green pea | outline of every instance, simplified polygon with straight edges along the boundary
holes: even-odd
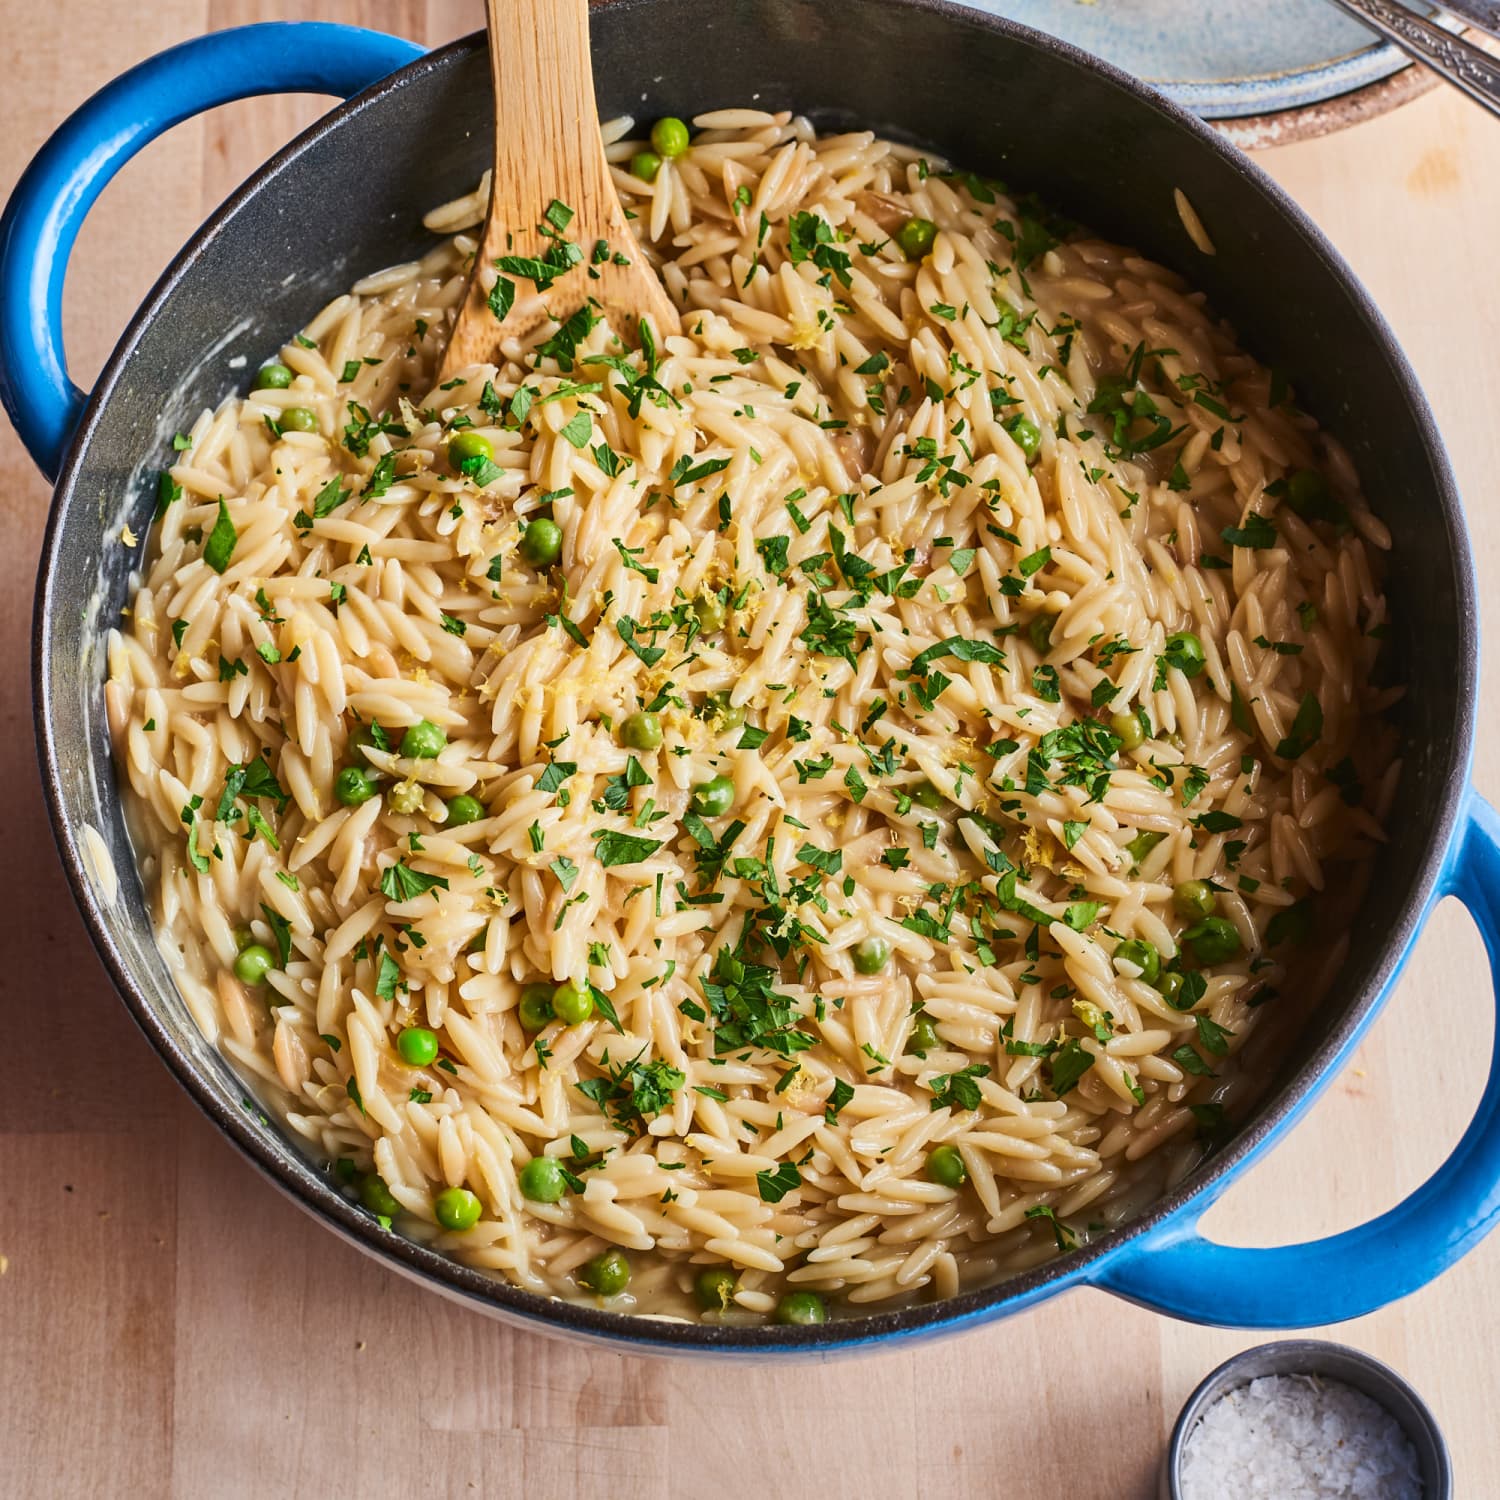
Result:
[[[940,810],[945,804],[945,798],[929,779],[923,779],[907,787],[906,791],[913,803],[931,810]]]
[[[611,1248],[590,1259],[577,1273],[578,1282],[602,1297],[613,1297],[624,1291],[630,1282],[631,1267],[627,1256],[618,1248]]]
[[[907,219],[896,235],[897,243],[908,260],[917,260],[931,249],[938,229],[933,222],[924,218],[914,216]]]
[[[423,759],[436,758],[448,743],[445,731],[440,726],[424,719],[406,729],[400,743],[399,752],[402,757],[413,759]]]
[[[447,804],[447,817],[445,827],[455,828],[468,825],[481,820],[487,816],[487,810],[482,802],[470,795],[461,794],[451,799]]]
[[[1115,961],[1133,965],[1140,970],[1140,978],[1148,984],[1155,984],[1161,972],[1160,955],[1154,944],[1144,939],[1132,938],[1119,943],[1114,952]]]
[[[905,1050],[911,1054],[924,1057],[927,1052],[937,1049],[941,1044],[936,1023],[924,1013],[916,1016]]]
[[[468,473],[486,463],[494,463],[494,448],[490,440],[479,433],[466,430],[455,434],[447,444],[447,456],[452,467],[462,473]]]
[[[349,735],[349,745],[352,750],[362,753],[369,749],[381,749],[375,739],[372,725],[360,723]]]
[[[1173,903],[1178,914],[1189,920],[1207,917],[1215,911],[1218,899],[1212,887],[1205,881],[1194,880],[1181,883],[1174,888]]]
[[[688,150],[690,143],[690,132],[684,121],[676,117],[664,117],[655,122],[650,135],[651,146],[662,158],[671,159],[679,156]]]
[[[1152,831],[1142,831],[1132,838],[1125,847],[1133,862],[1133,866],[1138,867],[1145,859],[1152,849],[1166,837],[1164,833]]]
[[[293,373],[287,366],[278,362],[274,362],[261,367],[254,377],[253,388],[257,390],[274,389],[285,389],[292,383]]]
[[[1287,480],[1286,505],[1303,519],[1324,521],[1337,524],[1348,522],[1347,508],[1332,496],[1326,478],[1319,472],[1312,470],[1300,470]]]
[[[695,1297],[701,1309],[712,1312],[725,1312],[732,1303],[738,1284],[738,1278],[734,1272],[724,1266],[709,1266],[697,1273],[694,1284]]]
[[[461,1187],[447,1187],[437,1194],[434,1200],[434,1213],[439,1223],[446,1228],[455,1231],[465,1231],[474,1227],[482,1215],[482,1205],[480,1200],[473,1192]]]
[[[1168,664],[1182,672],[1185,677],[1193,678],[1201,674],[1207,664],[1201,641],[1195,633],[1183,631],[1169,636],[1164,644],[1163,655]]]
[[[1121,742],[1121,748],[1127,752],[1135,750],[1144,742],[1145,734],[1138,713],[1121,711],[1112,715],[1110,722],[1111,730]]]
[[[543,1029],[554,1017],[552,998],[554,986],[546,982],[531,982],[522,988],[518,1009],[518,1015],[524,1029],[535,1032]]]
[[[700,784],[692,793],[692,810],[703,817],[720,817],[734,804],[735,792],[734,782],[727,776],[720,775]]]
[[[716,690],[706,695],[704,710],[704,717],[709,720],[715,730],[719,732],[724,732],[743,726],[746,716],[744,708],[731,702],[730,690]]]
[[[954,1189],[962,1187],[967,1180],[967,1169],[961,1154],[957,1148],[950,1144],[941,1144],[933,1149],[928,1155],[925,1168],[928,1178],[935,1183]]]
[[[595,1008],[593,996],[588,987],[569,980],[557,986],[552,992],[551,1001],[552,1008],[557,1017],[568,1025],[578,1025],[589,1019]]]
[[[377,793],[377,787],[374,775],[365,769],[354,766],[348,766],[341,770],[335,782],[335,793],[340,803],[349,807],[361,806]]]
[[[776,1323],[787,1325],[819,1325],[827,1322],[827,1312],[823,1298],[814,1291],[796,1291],[785,1294],[777,1304],[774,1315]]]
[[[1275,947],[1287,942],[1298,944],[1305,942],[1312,934],[1314,913],[1311,901],[1304,899],[1288,907],[1277,910],[1268,921],[1265,937],[1266,946]]]
[[[1250,709],[1236,685],[1231,684],[1231,720],[1235,727],[1249,736],[1254,733],[1254,723]]]
[[[252,942],[241,950],[234,961],[233,970],[239,981],[251,986],[258,986],[264,983],[267,975],[276,965],[276,958],[265,946]]]
[[[1240,953],[1242,945],[1238,930],[1232,922],[1222,917],[1207,917],[1186,932],[1183,937],[1198,963],[1206,966],[1231,960]]]
[[[403,1211],[402,1206],[393,1196],[384,1180],[377,1173],[371,1172],[364,1175],[359,1184],[359,1197],[362,1204],[373,1213],[386,1218],[394,1218]]]
[[[555,521],[546,517],[537,517],[529,522],[521,538],[520,551],[524,561],[537,568],[549,567],[557,561],[561,553],[562,535],[561,529]]]
[[[1041,444],[1041,429],[1023,414],[1016,414],[1003,424],[1005,429],[1021,449],[1028,463],[1036,456]]]
[[[244,949],[255,941],[253,930],[248,924],[240,923],[233,926],[232,933],[237,951]]]
[[[560,1200],[566,1190],[566,1182],[561,1164],[551,1157],[538,1156],[526,1163],[519,1175],[519,1185],[524,1196],[532,1201],[554,1203]]]
[[[621,724],[619,734],[621,743],[628,748],[647,751],[659,748],[663,740],[663,734],[659,718],[654,712],[638,711],[625,718]]]
[[[863,975],[872,976],[882,971],[890,959],[891,951],[889,943],[878,936],[867,936],[856,944],[853,951],[853,961],[856,971]]]
[[[412,1066],[424,1067],[432,1063],[438,1055],[439,1047],[438,1039],[434,1032],[424,1027],[408,1027],[401,1032],[397,1041],[397,1050],[403,1061]]]
[[[1051,648],[1051,639],[1057,616],[1040,614],[1033,618],[1028,627],[1028,638],[1039,655],[1047,655]]]
[[[1155,987],[1169,1006],[1175,1009],[1185,1009],[1179,1002],[1185,981],[1182,973],[1177,971],[1165,971],[1159,975]]]
[[[642,151],[632,156],[629,164],[630,174],[647,183],[654,183],[662,164],[662,158],[653,151]]]
[[[278,420],[277,424],[283,432],[290,431],[305,433],[317,432],[319,425],[318,417],[312,410],[304,407],[293,407],[283,411]]]
[[[703,632],[715,632],[723,629],[727,621],[727,609],[721,598],[715,593],[705,593],[697,597],[693,602],[691,608]]]
[[[1287,481],[1286,502],[1293,511],[1300,515],[1306,514],[1310,508],[1326,498],[1329,489],[1323,475],[1315,470],[1305,469],[1294,472]]]
[[[402,815],[414,814],[422,807],[425,799],[425,788],[418,782],[403,782],[391,786],[386,795],[387,805],[392,811]]]

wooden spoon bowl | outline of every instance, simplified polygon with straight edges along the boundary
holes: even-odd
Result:
[[[587,0],[487,0],[489,45],[495,104],[495,154],[489,205],[468,288],[438,374],[440,384],[477,363],[503,364],[503,344],[565,322],[585,308],[606,318],[621,335],[648,316],[661,336],[679,331],[677,312],[635,240],[612,180],[599,133],[589,47]]]

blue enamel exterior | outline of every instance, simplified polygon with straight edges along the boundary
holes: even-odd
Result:
[[[1409,948],[1378,1000],[1317,1083],[1247,1158],[1151,1235],[1129,1243],[1090,1270],[1087,1281],[1154,1309],[1194,1322],[1251,1328],[1304,1328],[1343,1321],[1369,1313],[1424,1286],[1472,1249],[1500,1219],[1500,1026],[1485,1091],[1470,1126],[1450,1157],[1423,1185],[1390,1211],[1356,1228],[1319,1240],[1285,1247],[1246,1249],[1218,1244],[1199,1235],[1196,1222],[1232,1180],[1297,1122],[1351,1055],[1389,997],[1409,956]],[[1466,808],[1423,921],[1439,899],[1452,894],[1466,904],[1483,937],[1500,992],[1500,814],[1470,787]]]
[[[1201,1215],[1243,1170],[1294,1125],[1353,1051],[1388,998],[1411,947],[1392,963],[1379,995],[1308,1090],[1191,1199],[1078,1254],[1074,1268],[1020,1286],[1013,1293],[933,1319],[903,1321],[898,1313],[867,1332],[844,1334],[832,1323],[790,1346],[768,1342],[765,1330],[715,1330],[725,1337],[667,1351],[704,1354],[825,1356],[922,1339],[1006,1316],[1067,1288],[1090,1284],[1178,1318],[1235,1326],[1291,1329],[1359,1316],[1424,1285],[1472,1248],[1500,1218],[1500,1029],[1489,1083],[1470,1129],[1446,1163],[1404,1203],[1358,1229],[1310,1243],[1274,1249],[1241,1249],[1214,1244],[1196,1231]],[[191,114],[233,99],[286,90],[352,95],[421,54],[411,43],[358,29],[311,23],[268,23],[194,40],[139,65],[91,98],[51,138],[23,177],[0,221],[0,397],[33,457],[50,477],[62,465],[86,399],[68,378],[61,346],[61,300],[66,261],[83,217],[113,173],[148,141]],[[535,1308],[500,1308],[477,1292],[468,1273],[434,1274],[433,1255],[390,1231],[375,1233],[368,1218],[342,1202],[318,1203],[270,1160],[236,1137],[274,1182],[347,1239],[420,1282],[469,1305],[548,1331],[647,1352],[664,1352],[640,1322],[528,1298]],[[1440,897],[1455,894],[1470,908],[1500,976],[1500,816],[1470,788],[1449,839],[1441,872],[1427,893],[1421,921]],[[1466,783],[1473,752],[1469,733],[1462,767]]]
[[[62,342],[62,301],[67,263],[83,219],[113,175],[143,147],[176,124],[216,106],[255,95],[306,92],[348,98],[422,54],[421,47],[402,39],[353,27],[311,22],[259,24],[212,34],[184,43],[138,64],[89,98],[48,140],[19,181],[0,221],[0,400],[36,464],[54,480],[87,398],[69,377]]]

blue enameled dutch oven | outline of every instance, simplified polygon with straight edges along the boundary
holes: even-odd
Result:
[[[1470,788],[1478,639],[1470,549],[1453,480],[1428,406],[1390,332],[1346,265],[1296,207],[1244,157],[1143,85],[1043,35],[934,0],[613,0],[594,13],[593,42],[601,110],[649,119],[742,103],[810,112],[825,127],[872,126],[1042,194],[1065,212],[1184,271],[1242,331],[1257,356],[1289,372],[1305,405],[1349,446],[1376,510],[1394,532],[1388,672],[1410,686],[1400,710],[1406,768],[1396,816],[1338,984],[1300,1037],[1278,1060],[1261,1104],[1222,1148],[1149,1212],[1079,1251],[983,1291],[818,1327],[719,1328],[635,1319],[530,1296],[379,1228],[253,1103],[238,1078],[196,1031],[157,954],[120,809],[104,714],[102,635],[123,606],[134,554],[118,542],[124,524],[145,536],[166,437],[231,391],[294,330],[362,273],[416,256],[428,243],[422,212],[470,188],[488,162],[490,75],[478,36],[429,55],[388,36],[323,24],[267,24],[206,36],[142,63],[88,101],[43,148],[15,190],[0,226],[0,383],[6,408],[36,461],[58,483],[40,566],[34,630],[36,712],[42,768],[59,849],[96,945],[136,1020],[202,1110],[278,1185],[345,1238],[434,1289],[524,1324],[658,1352],[817,1353],[904,1340],[983,1323],[1078,1285],[1093,1285],[1184,1319],[1279,1329],[1350,1319],[1420,1287],[1475,1245],[1500,1215],[1500,1065],[1461,1144],[1428,1183],[1380,1219],[1325,1240],[1272,1250],[1216,1245],[1196,1229],[1205,1208],[1310,1106],[1373,1021],[1434,902],[1454,893],[1472,909],[1494,958],[1500,938],[1500,819]],[[69,382],[59,338],[64,269],[81,220],[109,178],[140,147],[176,122],[225,101],[273,91],[329,92],[347,101],[267,164],[214,214],[155,287],[87,397]],[[1194,250],[1173,204],[1180,187],[1218,243],[1213,258]],[[86,825],[100,833],[122,878],[113,896],[85,848]]]

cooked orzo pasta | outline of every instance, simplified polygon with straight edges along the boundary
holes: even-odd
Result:
[[[1190,1167],[1274,1064],[1278,1037],[1328,981],[1398,773],[1371,673],[1385,616],[1378,557],[1388,542],[1345,457],[1172,272],[1054,220],[1000,187],[864,133],[818,137],[804,119],[733,109],[657,132],[657,151],[608,126],[618,185],[684,319],[680,335],[612,328],[588,308],[433,390],[487,190],[434,212],[440,244],[337,298],[234,398],[197,419],[163,479],[147,567],[110,651],[109,708],[162,945],[193,1016],[354,1195],[402,1231],[533,1291],[670,1315],[801,1321],[952,1293],[1036,1263],[1119,1222]],[[500,293],[620,247],[570,246],[560,205],[549,260],[481,268]]]

